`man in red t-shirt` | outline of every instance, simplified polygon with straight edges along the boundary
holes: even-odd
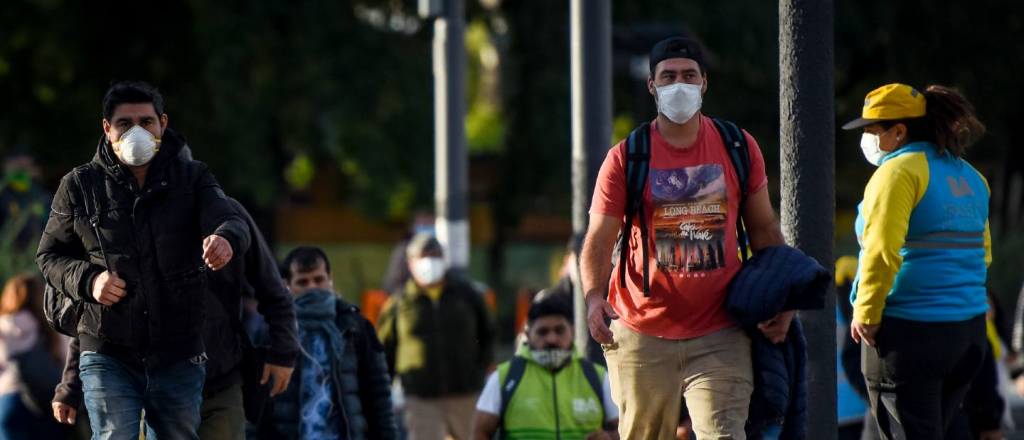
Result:
[[[670,38],[655,45],[651,52],[648,86],[660,113],[650,127],[651,158],[642,211],[649,229],[650,297],[644,295],[642,238],[638,219],[624,231],[629,239],[626,286],[621,288],[618,277],[611,277],[611,253],[623,224],[626,203],[625,140],[610,150],[598,176],[581,266],[590,332],[605,350],[614,398],[620,409],[620,436],[624,438],[674,438],[684,397],[699,439],[743,439],[753,381],[749,338],[725,310],[724,303],[728,284],[741,267],[735,228],[737,217],[742,215],[753,251],[785,243],[769,199],[763,158],[755,140],[744,131],[749,148],[750,168],[747,199],[741,207],[739,181],[715,124],[700,113],[702,98],[708,87],[708,78],[700,47],[690,39]],[[794,313],[785,312],[758,327],[773,342],[782,342]],[[610,328],[604,324],[607,317],[614,320]]]

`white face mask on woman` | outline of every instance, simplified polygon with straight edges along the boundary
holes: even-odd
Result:
[[[700,109],[702,105],[702,84],[675,83],[670,85],[660,87],[656,87],[658,110],[661,114],[665,115],[669,120],[677,124],[683,124],[690,120]]]
[[[136,125],[121,135],[120,139],[112,144],[117,150],[118,156],[127,164],[133,166],[141,166],[149,163],[159,150],[160,139],[155,137],[151,133],[140,126]]]
[[[888,132],[888,129],[880,134],[863,133],[860,144],[863,154],[868,162],[876,166],[880,166],[883,162],[886,156],[890,155],[892,151],[885,151],[880,148],[880,136]],[[900,140],[898,134],[896,140]]]

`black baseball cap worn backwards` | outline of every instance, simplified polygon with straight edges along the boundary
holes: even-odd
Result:
[[[687,58],[695,61],[700,65],[702,72],[706,69],[702,50],[699,44],[692,40],[680,37],[671,37],[655,44],[652,49],[650,54],[649,63],[650,72],[653,77],[657,64],[665,60],[675,58]]]

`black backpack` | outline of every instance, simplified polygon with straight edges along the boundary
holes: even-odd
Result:
[[[48,324],[58,332],[74,338],[78,338],[78,321],[83,306],[82,302],[47,282],[44,291],[44,314]],[[95,172],[91,165],[87,164],[76,168],[73,175],[82,191],[83,201],[89,222],[98,241],[104,259],[106,270],[111,271],[111,266],[105,248],[103,237],[99,230],[100,213],[101,209],[96,196],[96,191],[93,179]]]
[[[641,230],[644,286],[644,297],[650,297],[649,264],[649,236],[646,217],[643,211],[643,200],[648,178],[651,154],[650,139],[650,123],[645,122],[627,136],[626,167],[626,190],[625,226],[619,236],[618,249],[618,264],[620,287],[626,288],[626,267],[628,255],[630,232],[634,217],[639,213],[639,225]],[[744,205],[748,195],[747,190],[749,179],[750,163],[747,139],[740,128],[732,122],[715,118],[711,118],[721,136],[738,178],[741,193],[740,208]],[[737,214],[736,231],[743,261],[747,261],[748,255],[746,243],[747,238],[741,214]]]

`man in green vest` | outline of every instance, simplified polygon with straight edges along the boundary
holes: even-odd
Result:
[[[491,374],[479,399],[473,430],[474,440],[492,440],[499,430],[501,439],[566,440],[617,440],[618,408],[612,400],[608,377],[604,368],[581,358],[573,348],[572,307],[562,296],[550,296],[532,305],[528,313],[526,346],[520,355],[501,365]]]

